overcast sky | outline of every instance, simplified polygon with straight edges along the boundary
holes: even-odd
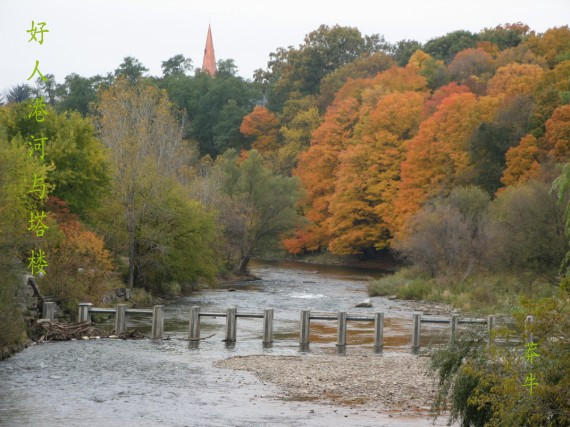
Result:
[[[299,45],[305,35],[322,24],[358,27],[363,34],[380,33],[391,43],[405,38],[423,41],[459,29],[476,32],[485,27],[493,27],[502,23],[522,21],[540,33],[553,26],[568,25],[570,20],[570,0],[353,0],[337,1],[285,0],[281,1],[261,0],[33,0],[0,0],[0,42],[2,57],[0,69],[0,92],[18,83],[24,83],[33,70],[36,59],[40,61],[41,73],[53,73],[60,84],[66,75],[74,72],[87,77],[112,71],[129,55],[137,58],[155,75],[161,75],[161,62],[179,53],[191,58],[196,66],[201,66],[208,24],[211,21],[216,59],[234,59],[243,77],[251,79],[254,69],[266,67],[269,53],[281,46]],[[44,45],[28,42],[28,31],[32,20],[47,23]]]

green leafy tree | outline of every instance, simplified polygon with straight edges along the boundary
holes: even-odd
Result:
[[[8,105],[0,111],[0,125],[4,130],[6,138],[10,140],[23,140],[22,145],[29,150],[35,138],[44,138],[45,156],[45,161],[53,164],[53,168],[47,173],[46,182],[50,183],[54,188],[52,195],[66,201],[72,212],[77,213],[84,219],[88,216],[89,211],[99,205],[102,195],[106,192],[108,183],[108,165],[102,143],[95,137],[95,129],[90,119],[81,117],[80,113],[58,114],[50,108],[43,122],[28,119],[29,106],[25,104]]]
[[[521,95],[509,99],[500,107],[492,122],[482,123],[473,134],[469,140],[469,150],[471,162],[471,169],[466,179],[486,190],[490,194],[494,194],[501,186],[501,177],[506,166],[506,153],[512,147],[516,146],[529,129],[533,105],[532,100],[527,96]]]
[[[499,195],[490,205],[490,219],[487,233],[488,245],[488,265],[497,270],[513,272],[521,277],[530,275],[530,284],[535,278],[540,278],[554,284],[559,284],[558,270],[568,250],[568,242],[564,234],[563,219],[563,209],[558,205],[556,196],[550,192],[550,185],[535,181],[529,181],[526,185],[515,187],[510,187],[503,191]]]
[[[390,47],[381,35],[363,36],[357,28],[349,27],[321,25],[318,29],[306,35],[303,43],[297,48],[280,48],[275,52],[271,53],[267,71],[256,70],[256,81],[264,85],[269,101],[269,110],[280,111],[292,92],[298,91],[302,96],[309,95],[315,95],[319,92],[321,80],[324,76],[353,61],[361,55],[369,55],[382,50],[389,51]]]
[[[139,60],[128,55],[114,72],[115,77],[123,76],[127,78],[131,83],[135,83],[139,79],[143,77],[148,70]]]
[[[425,77],[429,88],[434,89],[434,90],[448,83],[450,79],[450,77],[446,67],[443,62],[443,61],[435,59],[421,50],[418,50],[410,56],[408,63],[410,66],[414,66],[418,68],[420,74]]]
[[[178,54],[165,61],[163,61],[161,66],[163,73],[164,78],[175,75],[183,75],[187,72],[192,70],[193,67],[191,58],[185,58],[183,54]]]
[[[395,44],[393,51],[393,55],[394,59],[399,66],[406,66],[410,58],[416,51],[422,49],[422,44],[415,40],[401,40]]]
[[[479,36],[468,31],[459,30],[457,31],[451,32],[443,36],[431,39],[425,43],[423,50],[434,58],[439,60],[443,60],[447,63],[451,62],[456,54],[465,49],[476,47],[477,41],[479,40]]]
[[[188,125],[184,136],[197,142],[202,155],[208,154],[213,157],[217,156],[229,147],[234,147],[239,149],[247,147],[247,141],[239,132],[239,128],[244,117],[252,108],[256,101],[261,100],[261,94],[254,84],[232,74],[230,65],[234,62],[228,59],[226,66],[229,71],[218,70],[214,79],[207,73],[199,72],[193,77],[183,75],[169,76],[162,81],[161,87],[167,90],[169,97],[182,110],[186,113]]]
[[[17,85],[9,90],[6,96],[8,103],[15,103],[22,102],[27,100],[31,98],[32,92],[32,88],[25,84]]]
[[[29,211],[37,205],[28,194],[34,174],[44,179],[48,168],[35,159],[29,157],[24,142],[21,137],[7,138],[4,127],[0,126],[0,250],[2,254],[0,261],[0,322],[2,322],[2,330],[0,334],[0,349],[21,345],[26,338],[21,310],[15,298],[16,290],[21,287],[22,277],[26,270],[27,262],[26,258],[34,244],[31,233],[26,232]],[[7,355],[0,351],[0,359]],[[0,108],[1,112],[9,106],[5,106]]]
[[[439,387],[433,409],[436,416],[446,409],[450,410],[449,423],[459,422],[460,426],[564,426],[570,424],[570,413],[568,409],[570,398],[570,316],[567,292],[562,292],[558,297],[528,300],[522,299],[515,316],[517,333],[513,337],[513,332],[505,328],[497,329],[495,336],[506,340],[506,344],[487,346],[484,339],[474,333],[462,333],[446,347],[432,352],[430,368],[438,379]],[[539,356],[534,358],[531,367],[525,355],[525,344],[528,340],[527,332],[531,332]],[[537,380],[531,396],[526,380],[530,371]],[[532,325],[525,323],[526,315],[532,315],[534,319]]]
[[[227,268],[244,274],[252,257],[263,252],[277,247],[280,235],[291,230],[299,220],[294,206],[301,192],[299,181],[295,178],[286,177],[275,174],[265,166],[263,157],[255,150],[248,151],[246,159],[239,159],[235,150],[228,150],[223,156],[219,156],[214,165],[210,169],[205,180],[195,186],[202,188],[199,195],[216,213],[221,229],[223,243],[219,249]]]
[[[56,93],[58,100],[56,107],[57,112],[76,111],[85,117],[90,113],[90,104],[96,100],[97,90],[101,85],[108,86],[114,78],[110,75],[103,77],[98,75],[88,78],[73,73],[65,77],[64,83],[57,86]]]
[[[178,121],[166,93],[147,81],[139,81],[133,84],[127,78],[120,78],[108,89],[101,92],[98,107],[102,140],[109,150],[112,176],[112,191],[99,216],[115,250],[128,256],[128,286],[143,285],[149,288],[160,285],[162,281],[172,279],[190,280],[201,275],[210,275],[212,258],[208,256],[209,232],[208,223],[197,206],[191,204],[179,194],[182,190],[176,184],[179,172],[187,161],[188,151],[182,141],[182,127]],[[183,262],[189,263],[184,269],[180,267]],[[122,213],[117,219],[117,211]]]
[[[559,206],[560,204],[564,213],[564,232],[568,241],[570,241],[570,203],[569,199],[570,189],[570,162],[563,165],[561,173],[553,183],[553,189],[557,194]],[[567,280],[570,275],[570,251],[567,252],[561,265],[560,271],[563,278]]]
[[[248,112],[245,106],[240,106],[235,99],[229,99],[219,112],[218,120],[212,130],[213,136],[213,143],[217,153],[222,153],[230,148],[239,149],[248,148],[248,143],[239,129],[244,117]]]
[[[43,96],[46,103],[51,105],[55,105],[57,92],[57,85],[54,74],[46,74],[44,79],[37,77],[36,83],[37,89],[34,91],[36,96]]]
[[[223,78],[235,77],[238,71],[238,68],[234,60],[230,58],[225,60],[223,59],[218,60],[216,67],[216,76]]]
[[[529,33],[530,29],[528,25],[519,22],[517,23],[499,25],[493,28],[485,28],[478,34],[481,41],[488,41],[496,45],[501,50],[516,47],[524,40]]]

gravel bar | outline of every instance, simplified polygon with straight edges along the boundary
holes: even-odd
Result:
[[[364,407],[396,416],[419,415],[428,415],[436,390],[434,379],[427,375],[426,370],[428,360],[424,357],[405,354],[378,355],[362,353],[343,356],[323,354],[309,354],[297,356],[284,356],[262,355],[239,356],[216,362],[216,367],[252,372],[262,380],[279,386],[285,394],[279,398],[287,400],[314,401],[323,403]]]

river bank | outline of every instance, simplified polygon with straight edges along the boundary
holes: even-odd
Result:
[[[0,361],[1,361],[19,352],[20,352],[33,343],[33,340],[27,339],[11,345],[0,346]]]
[[[351,349],[351,354],[344,356],[324,354],[313,354],[297,356],[254,355],[234,357],[214,363],[216,367],[252,372],[261,380],[277,385],[282,391],[280,398],[285,400],[310,401],[346,406],[398,416],[415,416],[428,417],[430,408],[434,398],[436,389],[434,379],[426,374],[427,358],[402,354],[395,356],[380,356],[364,350]]]
[[[278,253],[260,258],[255,261],[269,262],[289,261],[310,264],[321,265],[338,266],[368,270],[380,270],[389,273],[397,271],[401,265],[394,257],[389,254],[383,254],[368,258],[364,258],[354,255],[337,255],[326,252],[322,253],[314,253],[298,255]]]

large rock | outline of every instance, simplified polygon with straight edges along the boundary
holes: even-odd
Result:
[[[373,307],[373,305],[370,299],[365,299],[365,300],[355,305],[355,307],[360,308],[369,308]]]

